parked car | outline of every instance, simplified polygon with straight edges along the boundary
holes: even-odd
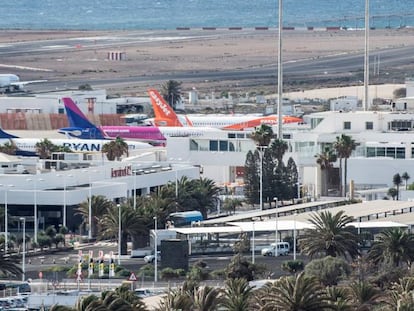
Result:
[[[290,247],[289,243],[287,242],[278,242],[277,245],[277,255],[280,256],[284,256],[288,255]],[[276,256],[276,250],[275,243],[272,243],[270,246],[266,247],[261,250],[261,254],[264,256]]]
[[[144,257],[144,262],[149,263],[154,263],[155,261],[155,254],[150,254],[152,255],[148,255]],[[159,251],[157,251],[157,261],[160,261],[161,259],[161,252]]]

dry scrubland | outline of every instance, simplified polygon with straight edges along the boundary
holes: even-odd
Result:
[[[277,62],[277,30],[262,31],[221,31],[221,35],[208,39],[196,39],[189,41],[141,42],[121,49],[127,53],[128,61],[118,62],[106,60],[107,49],[85,49],[81,47],[68,52],[58,52],[51,54],[29,54],[17,57],[9,56],[2,57],[1,64],[49,69],[49,72],[21,70],[10,68],[0,68],[0,72],[16,72],[26,79],[70,80],[75,77],[93,85],[93,79],[112,77],[121,77],[165,74],[167,80],[169,74],[178,72],[212,70],[216,71],[260,67],[264,67]],[[336,54],[361,52],[364,48],[364,31],[284,31],[283,58],[285,62],[306,58],[313,58]],[[184,83],[183,89],[187,90],[194,87],[206,92],[228,90],[244,92],[256,90],[270,93],[276,90],[276,77],[274,83],[257,79],[238,81],[222,81],[218,82],[208,81],[189,83]],[[52,31],[1,31],[0,36],[0,44],[10,42],[34,40],[48,40],[56,38],[77,38],[97,36],[111,36],[112,32]],[[414,29],[374,30],[370,32],[370,50],[414,45]],[[108,93],[129,94],[144,94],[147,87],[154,87],[154,85],[129,83],[123,85],[107,86]],[[73,40],[73,44],[81,44],[82,40]],[[157,31],[156,35],[163,36],[164,31]],[[308,87],[319,87],[316,83]],[[289,91],[289,86],[285,85],[286,90]],[[179,33],[185,36],[185,31]]]

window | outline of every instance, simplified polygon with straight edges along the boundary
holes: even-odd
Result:
[[[216,140],[210,140],[210,151],[218,151],[218,141]]]
[[[228,142],[226,141],[221,140],[220,139],[219,144],[220,151],[228,151]]]
[[[365,130],[373,130],[373,122],[371,121],[367,121],[366,124],[365,128],[367,129]]]
[[[350,130],[351,128],[351,122],[347,121],[346,120],[343,124],[343,129],[346,130]]]

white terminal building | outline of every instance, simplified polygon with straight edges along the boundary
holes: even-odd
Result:
[[[52,160],[20,159],[9,157],[1,158],[2,172],[0,176],[0,203],[7,205],[10,217],[25,217],[28,231],[33,232],[35,218],[41,230],[48,225],[65,225],[72,231],[78,230],[81,219],[74,210],[81,203],[87,201],[90,196],[104,195],[108,200],[120,201],[133,197],[135,193],[139,195],[149,194],[151,190],[186,176],[190,178],[199,178],[199,168],[187,164],[165,161],[162,151],[156,151],[153,159],[143,160],[126,159],[122,161],[116,161],[112,162],[101,159],[102,155],[70,154],[54,154]],[[34,214],[37,209],[37,218]]]

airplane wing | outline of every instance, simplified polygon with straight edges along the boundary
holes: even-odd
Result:
[[[22,87],[28,84],[38,83],[47,82],[47,80],[33,80],[31,81],[24,81],[12,82],[11,81],[10,86],[21,87]]]

